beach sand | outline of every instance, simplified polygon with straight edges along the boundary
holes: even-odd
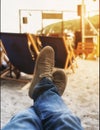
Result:
[[[76,115],[81,119],[82,125],[83,126],[85,130],[99,130],[99,60],[84,60],[80,58],[77,59],[78,68],[75,68],[75,73],[73,73],[71,69],[65,70],[66,74],[68,78],[68,82],[64,93],[62,97],[67,105],[70,109]],[[22,110],[32,105],[33,103],[33,102],[28,96],[28,89],[21,89],[24,87],[25,83],[17,82],[19,81],[6,80],[2,79],[1,82],[1,127],[5,125],[13,115]]]

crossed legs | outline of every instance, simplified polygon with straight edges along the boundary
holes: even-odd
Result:
[[[54,55],[55,57],[54,51],[51,47],[47,46],[48,47],[43,48],[38,57],[36,61],[36,63],[33,78],[30,86],[29,93],[30,99],[31,97],[34,101],[34,106],[31,107],[24,111],[19,113],[11,119],[11,120],[2,130],[46,130],[70,130],[83,130],[82,125],[81,127],[80,119],[73,114],[72,113],[65,104],[61,97],[61,96],[63,93],[66,86],[67,80],[65,73],[61,70],[56,70],[58,71],[53,72],[54,66]]]

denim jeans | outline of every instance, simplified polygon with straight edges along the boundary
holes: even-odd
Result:
[[[48,78],[44,78],[35,86],[35,90],[33,94],[33,98],[35,101],[33,106],[21,112],[20,112],[13,117],[10,121],[2,130],[83,130],[82,126],[81,125],[80,119],[76,116],[69,110],[67,106],[62,99],[58,92],[57,87],[52,83],[53,82],[47,79]],[[44,91],[41,91],[42,90]]]

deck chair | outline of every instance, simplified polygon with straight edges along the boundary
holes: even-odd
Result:
[[[85,56],[82,58],[87,59],[90,57],[91,57],[91,59],[95,57],[96,57],[96,45],[95,47],[94,43],[88,42],[84,43],[80,42],[78,42],[77,48],[73,51],[75,51],[75,55],[77,56],[81,55]]]
[[[77,45],[77,46],[74,50],[76,57],[80,55],[83,55],[85,53],[84,48],[84,44],[82,42],[78,42]]]
[[[68,47],[65,40],[65,37],[59,37],[45,36],[39,36],[40,41],[43,47],[48,46],[54,47],[53,48],[55,52],[55,67],[66,69],[70,66],[71,66],[73,73],[74,71],[74,69],[72,63],[72,59],[69,48]]]
[[[38,49],[37,49],[34,41],[32,37],[32,39],[30,42],[30,35],[28,34],[12,33],[0,33],[0,38],[6,51],[8,57],[11,64],[11,67],[12,65],[14,69],[12,71],[16,68],[18,71],[23,72],[27,74],[33,74],[35,62],[38,52]],[[32,52],[34,53],[31,53],[30,48],[30,44],[27,43],[31,43],[33,45],[33,49]]]
[[[90,42],[86,42],[88,43],[84,43],[84,47],[85,45],[84,49],[85,57],[87,60],[90,55],[92,59],[93,57],[94,59],[94,57],[96,54],[96,49],[94,45],[94,43]]]

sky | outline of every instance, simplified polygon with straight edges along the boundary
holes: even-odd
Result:
[[[77,4],[81,4],[82,2],[82,0],[24,0],[24,6],[26,6],[26,7],[30,5],[31,8],[36,9],[47,9],[50,10],[48,9],[57,10],[76,10],[76,6]],[[98,10],[99,8],[99,0],[83,0],[87,7],[87,10]],[[21,0],[17,0],[19,4],[22,2],[21,6],[23,4],[23,0],[19,1]],[[14,1],[16,0],[12,0],[10,1]]]

